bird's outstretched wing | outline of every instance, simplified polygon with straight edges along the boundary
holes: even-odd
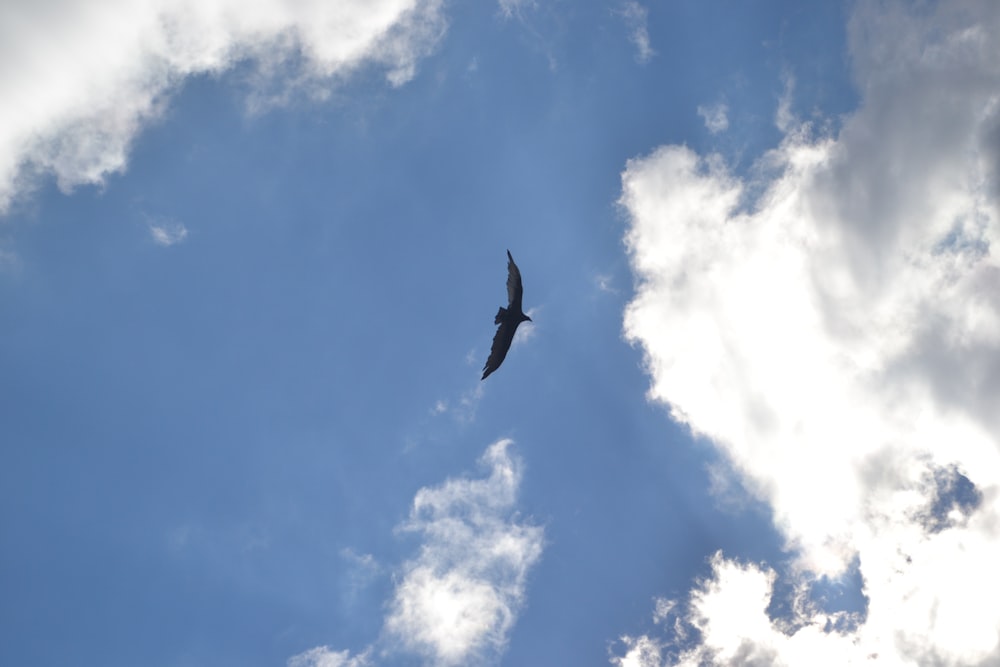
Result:
[[[508,300],[509,304],[507,309],[517,314],[522,312],[522,298],[523,292],[522,281],[520,272],[513,259],[509,250],[507,251],[508,261],[508,273],[507,284]]]
[[[499,326],[494,337],[489,357],[483,369],[483,380],[498,368],[504,360],[511,345],[517,328],[522,321],[531,320],[522,312],[522,296],[523,292],[521,274],[508,249],[508,275],[507,280],[508,306],[499,308],[494,323]]]
[[[493,340],[490,354],[483,369],[482,381],[498,368],[505,358],[510,347],[518,324],[502,319]]]

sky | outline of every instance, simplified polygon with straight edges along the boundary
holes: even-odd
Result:
[[[998,665],[1000,654],[1000,259],[991,250],[1000,240],[1000,6],[991,0],[830,2],[317,0],[17,0],[0,5],[0,662],[11,665],[367,667],[380,666]],[[480,381],[505,289],[508,248],[521,270],[528,314],[501,369]]]

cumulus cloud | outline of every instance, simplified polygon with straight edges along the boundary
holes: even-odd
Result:
[[[835,136],[818,136],[781,105],[779,121],[787,136],[754,171],[773,175],[762,187],[732,173],[721,158],[670,145],[629,163],[623,175],[622,204],[629,214],[628,249],[639,287],[625,314],[625,333],[644,351],[652,399],[668,404],[674,418],[712,440],[727,456],[747,491],[769,504],[803,581],[838,577],[856,563],[868,601],[863,618],[841,623],[818,605],[802,604],[792,624],[772,619],[775,571],[717,555],[711,577],[697,586],[683,607],[683,623],[699,640],[681,651],[675,628],[656,636],[629,637],[618,665],[684,664],[992,664],[1000,659],[1000,609],[980,602],[1000,595],[994,564],[1000,561],[1000,338],[999,202],[1000,122],[1000,6],[985,1],[936,4],[918,11],[902,2],[857,3],[849,25],[849,50],[862,102]]]
[[[500,440],[487,450],[480,462],[490,470],[486,479],[451,479],[438,487],[421,489],[416,496],[409,521],[402,528],[422,535],[425,541],[418,556],[404,565],[385,625],[387,634],[405,649],[421,655],[438,665],[468,664],[472,659],[496,653],[503,648],[523,600],[527,574],[543,551],[543,528],[519,521],[513,509],[521,477],[520,462],[508,452],[511,440]]]
[[[621,4],[620,14],[624,20],[629,33],[629,38],[636,49],[636,58],[639,63],[647,63],[656,53],[652,48],[648,31],[648,10],[636,0],[627,0]]]
[[[49,2],[7,3],[0,10],[0,159],[0,214],[6,213],[15,197],[31,189],[40,177],[54,176],[63,192],[83,184],[102,184],[107,176],[125,169],[131,144],[141,129],[161,115],[168,99],[188,76],[223,73],[238,63],[251,62],[257,66],[258,103],[286,99],[289,85],[323,97],[335,81],[369,62],[381,67],[393,86],[412,78],[417,61],[433,47],[445,28],[439,0],[362,0],[337,2],[266,0],[249,4],[230,0],[155,0],[139,3],[122,0],[53,0]]]
[[[768,609],[772,605],[776,572],[764,566],[741,563],[717,553],[711,559],[712,574],[698,585],[684,604],[658,598],[653,616],[655,623],[663,625],[669,640],[647,635],[621,637],[626,653],[611,658],[611,663],[623,667],[660,667],[665,664],[695,667],[718,665],[772,667],[776,665],[844,665],[868,662],[878,665],[878,655],[851,633],[836,630],[858,627],[858,614],[844,611],[828,612],[821,610],[810,597],[808,586],[801,583],[793,592],[788,616],[776,623]],[[896,664],[890,656],[881,656],[890,664]]]
[[[424,540],[417,556],[400,566],[384,623],[383,637],[355,657],[347,651],[336,652],[324,645],[290,658],[288,667],[363,667],[372,663],[372,653],[387,657],[399,653],[419,655],[426,663],[443,666],[475,664],[494,659],[503,650],[524,601],[528,572],[541,556],[544,544],[544,528],[522,521],[515,507],[521,479],[521,462],[510,450],[513,441],[505,438],[488,447],[479,462],[489,472],[485,478],[461,477],[418,490],[408,519],[398,530],[420,535]],[[359,559],[366,568],[374,567],[374,558],[368,555]],[[356,558],[351,551],[345,557]]]

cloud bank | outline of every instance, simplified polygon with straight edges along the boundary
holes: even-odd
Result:
[[[809,126],[788,121],[782,144],[761,159],[752,182],[732,174],[720,156],[699,156],[685,147],[667,146],[627,163],[621,202],[631,220],[627,243],[638,291],[625,312],[625,334],[644,351],[653,399],[669,405],[672,416],[723,450],[749,490],[770,505],[803,582],[838,576],[857,563],[868,601],[864,614],[841,623],[802,592],[791,620],[772,619],[775,572],[718,555],[710,578],[698,584],[662,636],[629,637],[619,665],[702,664],[993,664],[1000,659],[1000,606],[982,603],[1000,596],[1000,431],[1000,242],[1000,6],[985,1],[934,4],[920,9],[903,2],[858,2],[849,25],[849,49],[862,104],[835,136],[817,136]]]
[[[83,184],[103,184],[107,176],[125,169],[132,141],[147,124],[160,116],[171,94],[191,75],[216,75],[248,61],[256,66],[256,92],[250,102],[259,106],[286,100],[293,89],[323,98],[337,80],[367,64],[381,68],[394,86],[412,78],[417,61],[433,47],[445,29],[440,0],[351,0],[339,2],[272,0],[244,3],[233,0],[153,0],[138,3],[127,0],[53,0],[48,2],[8,3],[0,10],[0,153],[0,216],[8,211],[15,197],[31,190],[42,177],[54,176],[63,192]]]
[[[544,528],[520,521],[515,508],[521,477],[521,461],[509,451],[512,441],[507,439],[491,444],[479,461],[488,471],[488,477],[450,479],[439,486],[420,489],[416,494],[409,518],[399,529],[421,535],[423,542],[418,555],[401,566],[376,653],[385,656],[402,653],[420,656],[424,663],[443,666],[475,664],[492,661],[502,652],[524,601],[528,572],[541,556],[544,544]],[[288,667],[358,667],[373,664],[373,646],[355,656],[323,646],[312,649],[289,659]]]

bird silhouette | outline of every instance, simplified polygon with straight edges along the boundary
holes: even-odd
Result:
[[[522,312],[522,297],[523,291],[521,274],[508,249],[508,275],[507,280],[508,306],[499,308],[494,323],[499,325],[493,340],[490,354],[483,369],[482,380],[498,369],[505,358],[513,340],[515,332],[520,323],[533,320]]]

